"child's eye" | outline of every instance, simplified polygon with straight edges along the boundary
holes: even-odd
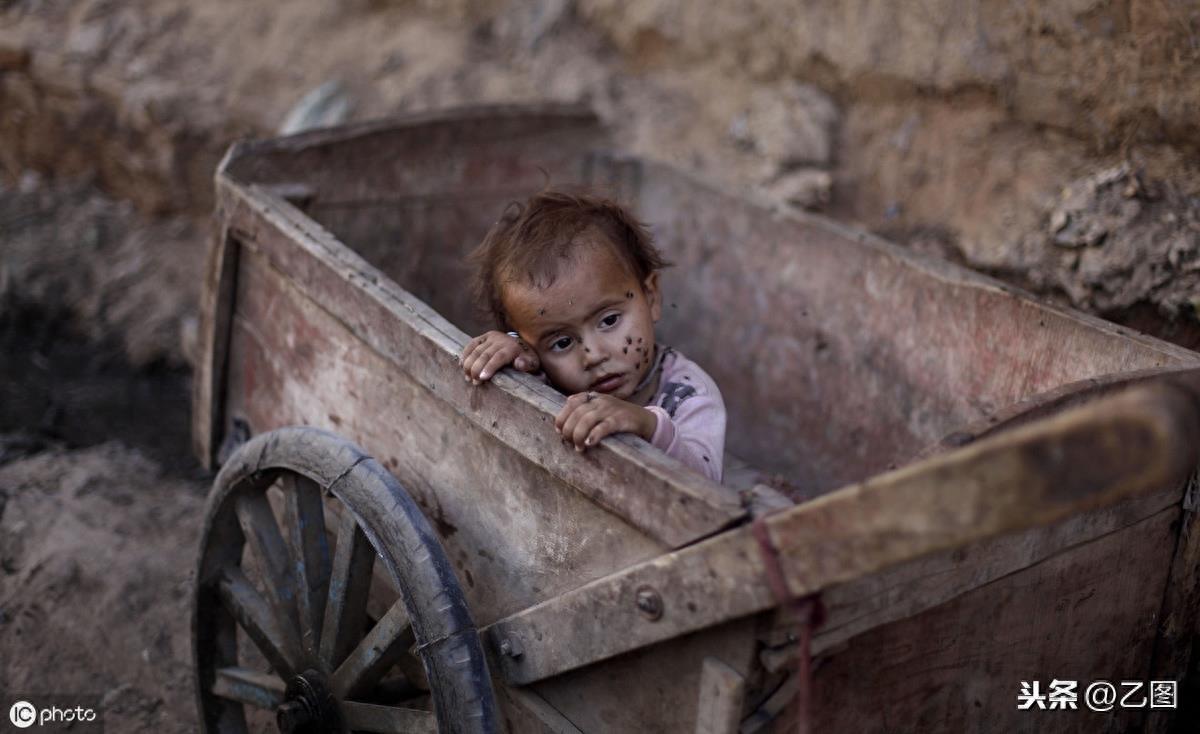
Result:
[[[562,337],[551,343],[550,349],[553,351],[564,351],[570,347],[573,341],[571,337]]]
[[[606,328],[611,327],[616,325],[620,318],[620,313],[614,313],[606,316],[600,321],[600,325]]]

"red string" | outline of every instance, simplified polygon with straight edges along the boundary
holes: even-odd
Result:
[[[797,690],[793,707],[794,715],[794,727],[797,734],[809,734],[812,693],[811,644],[813,631],[823,623],[825,613],[818,594],[798,598],[788,589],[778,548],[773,543],[763,515],[751,524],[752,533],[757,542],[766,572],[768,585],[778,604],[793,611],[798,629],[798,649],[796,659]]]

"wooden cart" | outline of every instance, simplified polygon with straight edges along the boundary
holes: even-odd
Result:
[[[382,732],[746,732],[790,729],[785,705],[808,690],[803,715],[821,732],[1165,731],[1182,721],[1180,709],[1119,707],[1097,714],[1081,698],[1088,681],[1177,681],[1182,706],[1197,625],[1200,543],[1190,480],[1200,448],[1200,412],[1191,388],[1200,355],[1053,305],[953,265],[916,256],[864,233],[718,189],[666,165],[618,155],[590,113],[560,107],[472,108],[235,145],[217,171],[217,232],[209,255],[194,405],[194,450],[208,465],[222,465],[208,504],[197,572],[193,628],[199,709],[205,731],[349,729]],[[563,397],[530,376],[504,371],[485,387],[464,383],[456,356],[479,325],[468,302],[464,257],[507,203],[541,189],[549,181],[591,184],[634,205],[675,267],[664,272],[665,312],[659,336],[701,363],[720,384],[730,411],[726,486],[708,481],[634,437],[614,436],[583,456],[561,445],[552,424]],[[1078,681],[1077,709],[1018,710],[1022,682]]]

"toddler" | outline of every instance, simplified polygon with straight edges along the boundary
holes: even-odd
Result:
[[[554,422],[558,432],[581,452],[612,433],[631,432],[717,482],[721,480],[726,414],[720,391],[712,379],[692,361],[655,341],[654,326],[662,312],[659,271],[665,264],[645,228],[612,200],[551,190],[533,196],[523,205],[511,204],[471,257],[477,269],[475,294],[500,328],[472,339],[464,349],[461,360],[466,379],[478,385],[507,365],[531,373],[543,372],[547,382],[570,396]]]

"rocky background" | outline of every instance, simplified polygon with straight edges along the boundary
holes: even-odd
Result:
[[[194,727],[189,675],[187,587],[207,481],[188,454],[187,383],[215,166],[231,140],[302,126],[470,103],[551,100],[589,103],[608,121],[627,150],[688,168],[733,189],[750,190],[881,233],[898,243],[983,270],[1038,294],[1194,348],[1200,341],[1200,6],[1190,0],[921,0],[917,2],[720,0],[700,5],[676,0],[360,0],[247,3],[230,0],[0,0],[0,691],[93,693],[104,698],[114,731],[191,731]]]

